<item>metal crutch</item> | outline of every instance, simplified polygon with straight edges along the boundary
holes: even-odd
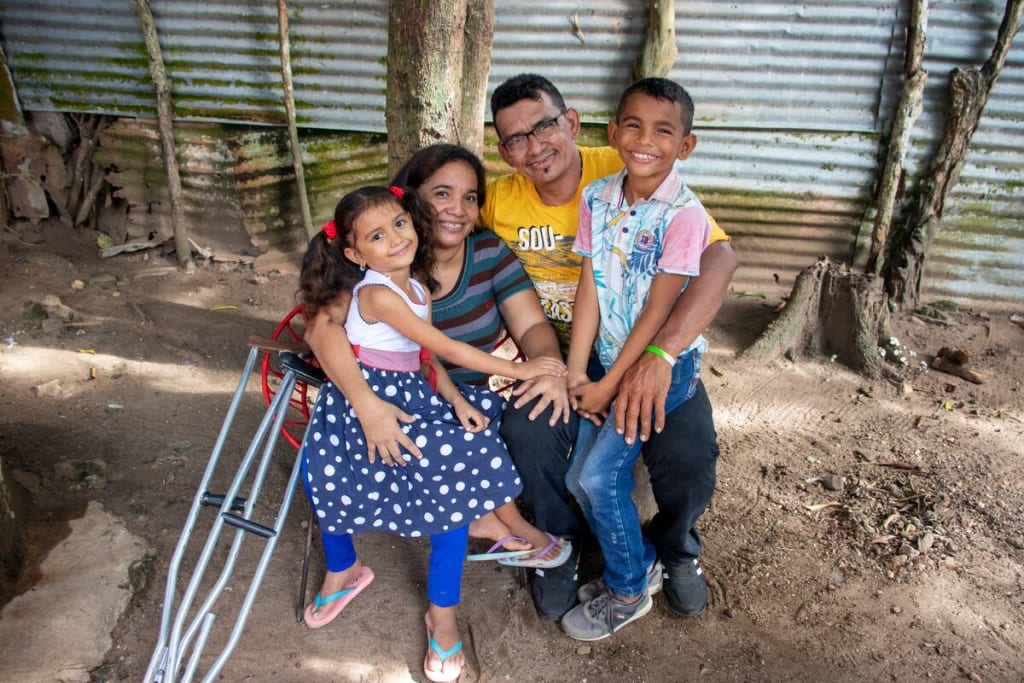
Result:
[[[267,541],[228,641],[202,680],[211,681],[217,677],[237,643],[284,524],[298,477],[300,460],[297,454],[273,528],[253,521],[252,514],[273,453],[297,378],[317,386],[322,382],[322,374],[293,353],[281,352],[278,360],[285,371],[278,390],[246,452],[226,493],[222,495],[209,493],[209,485],[220,458],[250,376],[260,352],[266,348],[250,340],[252,346],[236,391],[196,494],[169,568],[159,637],[145,676],[146,683],[192,679],[216,617],[213,608],[232,574],[246,534],[256,534]],[[219,511],[180,603],[175,607],[176,584],[182,561],[200,511],[203,506],[217,506]],[[187,616],[225,524],[237,529],[221,574],[189,622]],[[252,467],[261,443],[265,446],[247,499],[238,494]],[[183,658],[191,652],[191,656],[182,672]]]

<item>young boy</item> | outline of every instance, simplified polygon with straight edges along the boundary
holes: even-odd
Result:
[[[632,470],[642,443],[629,443],[615,431],[615,419],[609,414],[624,372],[646,352],[661,358],[672,367],[672,382],[665,404],[666,414],[693,396],[699,378],[700,358],[707,344],[701,335],[677,358],[651,343],[690,277],[699,275],[700,258],[713,230],[705,208],[683,182],[674,164],[689,157],[697,143],[692,131],[693,103],[685,89],[668,79],[648,78],[633,84],[622,94],[615,119],[608,126],[610,145],[616,149],[626,168],[617,174],[592,183],[584,189],[580,204],[580,220],[574,250],[584,258],[576,298],[568,361],[570,396],[574,406],[583,417],[566,479],[600,545],[606,562],[603,577],[579,589],[580,604],[563,616],[562,627],[570,637],[587,641],[603,639],[652,609],[651,592],[661,587],[661,570],[653,545],[643,537],[631,494],[634,484]],[[587,366],[592,346],[601,364]]]

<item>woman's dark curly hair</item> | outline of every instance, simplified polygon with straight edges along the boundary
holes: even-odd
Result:
[[[481,206],[485,203],[486,181],[486,172],[478,156],[471,151],[458,145],[447,143],[434,143],[415,152],[396,174],[391,184],[417,190],[433,175],[443,167],[453,162],[464,162],[471,168],[476,178],[477,206]]]
[[[439,285],[431,275],[434,263],[434,254],[432,245],[431,212],[412,189],[367,186],[344,195],[335,208],[333,224],[337,234],[332,240],[324,229],[312,238],[303,257],[298,293],[305,319],[311,319],[322,309],[336,301],[340,293],[351,290],[361,278],[361,274],[353,263],[344,256],[344,249],[352,245],[352,236],[355,220],[367,210],[398,202],[410,216],[419,242],[412,266],[412,274],[424,283],[431,292]],[[396,193],[403,195],[400,200]]]

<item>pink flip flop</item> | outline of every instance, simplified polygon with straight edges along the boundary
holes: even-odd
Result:
[[[304,615],[304,622],[310,628],[315,629],[323,627],[333,621],[354,598],[374,580],[374,573],[367,566],[362,566],[359,573],[344,589],[324,598],[318,593],[312,603],[305,608]],[[319,617],[313,616],[313,611],[326,605],[331,605],[327,610],[322,610]]]

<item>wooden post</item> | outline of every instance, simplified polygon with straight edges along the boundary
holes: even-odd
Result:
[[[312,238],[316,232],[312,223],[311,212],[304,179],[304,167],[297,132],[293,82],[290,58],[289,25],[288,12],[286,0],[278,0],[279,31],[281,68],[284,92],[284,98],[288,127],[290,146],[305,231],[308,237]]]
[[[156,94],[159,130],[167,178],[171,209],[171,218],[178,263],[184,267],[191,263],[191,248],[181,200],[181,186],[173,130],[173,114],[172,85],[166,74],[154,18],[151,9],[149,0],[135,0],[148,53],[149,70],[155,86]]]
[[[950,77],[950,114],[945,131],[926,172],[922,175],[921,188],[904,230],[899,237],[884,268],[887,293],[897,305],[919,305],[926,257],[940,225],[946,199],[958,180],[970,142],[977,127],[992,89],[1004,64],[1012,41],[1019,29],[1024,0],[1008,0],[991,56],[981,68],[954,69]]]
[[[675,37],[675,0],[650,0],[648,27],[640,52],[634,64],[632,75],[634,81],[649,77],[666,77],[670,73],[678,54]]]
[[[914,0],[906,38],[905,57],[903,75],[903,87],[890,132],[886,158],[880,178],[876,204],[876,214],[865,271],[869,274],[876,274],[888,237],[907,152],[913,127],[922,110],[923,91],[927,80],[927,72],[921,68],[927,29],[927,15],[928,9],[926,0]]]

